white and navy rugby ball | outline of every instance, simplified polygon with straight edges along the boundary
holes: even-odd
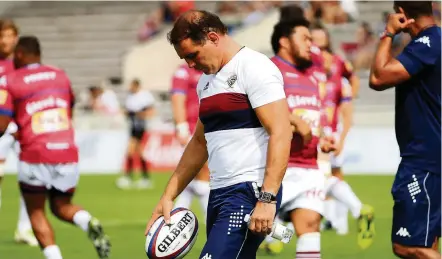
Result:
[[[170,224],[166,225],[163,216],[157,219],[149,230],[146,240],[145,249],[148,258],[153,259],[174,259],[183,258],[191,249],[196,241],[198,232],[198,221],[195,214],[190,210],[183,208],[176,208],[171,213]]]

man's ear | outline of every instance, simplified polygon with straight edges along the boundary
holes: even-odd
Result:
[[[208,40],[212,42],[213,44],[218,45],[219,43],[219,35],[217,33],[213,32],[209,32],[207,35]]]

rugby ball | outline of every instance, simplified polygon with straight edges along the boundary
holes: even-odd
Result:
[[[166,225],[163,216],[158,218],[151,227],[146,238],[145,249],[148,258],[153,259],[174,259],[183,258],[191,249],[196,241],[198,232],[198,221],[195,214],[190,210],[183,208],[176,208],[171,213],[170,225]]]

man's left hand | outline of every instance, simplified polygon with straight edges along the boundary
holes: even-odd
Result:
[[[401,32],[405,29],[409,27],[409,25],[415,22],[415,20],[413,19],[407,19],[404,13],[395,13],[389,15],[386,27],[387,32],[394,34],[397,34]]]
[[[258,201],[252,214],[250,218],[249,229],[256,234],[267,235],[271,233],[274,219],[276,212],[276,203],[266,203]]]

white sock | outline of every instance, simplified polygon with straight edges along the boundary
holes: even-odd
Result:
[[[336,218],[334,222],[332,223],[338,234],[344,235],[348,233],[349,229],[348,222],[348,209],[347,205],[346,205],[341,202],[337,202],[336,207]]]
[[[351,212],[354,218],[358,218],[360,216],[360,212],[362,207],[362,203],[361,202],[348,184],[344,181],[339,181],[331,187],[330,191],[330,195],[340,202],[344,204]]]
[[[88,212],[84,210],[79,210],[81,211],[76,212],[73,217],[73,222],[84,231],[86,232],[88,231],[89,223],[92,217],[89,212]]]
[[[43,254],[45,255],[46,259],[62,259],[61,251],[57,245],[52,245],[45,247],[43,250]]]
[[[207,209],[209,200],[210,190],[210,186],[208,182],[202,181],[198,181],[197,179],[195,186],[197,189],[198,187],[198,198],[204,215],[204,219],[206,223],[207,215]]]
[[[27,211],[25,203],[22,197],[23,196],[20,196],[19,207],[19,216],[17,226],[18,231],[21,232],[25,232],[31,230],[32,230],[31,222],[30,221]]]
[[[321,258],[320,245],[320,235],[319,231],[314,233],[309,233],[301,235],[297,240],[296,249],[296,259],[319,259]]]
[[[327,199],[329,200],[325,200],[324,209],[324,216],[326,219],[327,220],[332,223],[335,221],[336,217],[336,205],[337,201],[334,199]]]
[[[175,202],[174,208],[176,208],[180,207],[189,209],[190,208],[193,197],[192,186],[193,182],[191,182],[183,191],[177,198]]]

